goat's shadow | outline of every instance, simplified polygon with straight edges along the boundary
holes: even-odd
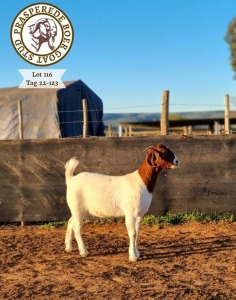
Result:
[[[191,241],[186,240],[181,242],[180,240],[171,241],[171,245],[168,245],[168,242],[162,242],[148,243],[144,241],[140,241],[139,245],[139,249],[141,253],[140,260],[141,261],[159,259],[171,258],[179,256],[189,256],[197,254],[212,254],[217,252],[228,251],[236,250],[236,235],[228,235],[226,236],[221,236],[205,238],[198,238]],[[99,250],[93,246],[88,247],[91,256],[97,257],[107,255],[115,255],[124,254],[128,253],[128,241],[123,241],[120,246],[109,245],[109,243],[100,247]]]
[[[169,258],[179,256],[189,256],[197,254],[208,254],[225,251],[229,251],[236,250],[236,235],[226,235],[228,236],[223,236],[204,238],[198,238],[193,241],[189,241],[181,242],[177,240],[174,243],[172,240],[172,245],[168,246],[168,245],[161,246],[157,243],[148,244],[144,242],[139,245],[143,255],[142,254],[141,260],[149,260],[165,258]]]

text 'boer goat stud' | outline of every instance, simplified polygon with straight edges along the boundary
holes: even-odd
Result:
[[[82,224],[84,219],[90,216],[101,217],[125,217],[125,222],[130,240],[129,251],[129,261],[136,261],[140,256],[137,245],[139,231],[141,219],[148,210],[150,206],[153,192],[157,178],[162,169],[168,169],[175,168],[178,164],[178,160],[174,153],[167,147],[159,143],[156,147],[152,146],[144,150],[146,157],[140,167],[134,172],[121,176],[111,176],[94,173],[83,172],[73,177],[74,171],[79,163],[76,157],[71,158],[66,164],[66,169],[65,173],[67,188],[67,202],[71,212],[72,216],[69,220],[65,239],[66,251],[68,252],[72,251],[72,237],[74,232],[75,238],[78,244],[79,252],[82,257],[86,257],[88,253],[81,235]]]

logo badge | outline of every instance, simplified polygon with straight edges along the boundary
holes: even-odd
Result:
[[[69,19],[65,13],[57,7],[51,4],[45,3],[36,3],[21,10],[14,20],[11,27],[11,40],[14,48],[20,57],[29,63],[38,66],[48,66],[56,63],[63,59],[67,55],[71,48],[73,43],[74,33],[72,25]]]

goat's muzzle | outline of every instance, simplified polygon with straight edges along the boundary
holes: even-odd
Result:
[[[178,167],[179,163],[179,161],[177,157],[175,156],[174,160],[173,161],[172,168],[174,168]]]

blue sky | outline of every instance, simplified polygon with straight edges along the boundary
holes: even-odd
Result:
[[[236,0],[105,0],[76,0],[66,1],[56,0],[47,2],[55,5],[65,12],[72,22],[75,36],[72,48],[67,56],[60,62],[47,68],[63,69],[67,70],[63,76],[63,81],[81,79],[103,100],[105,113],[117,112],[160,112],[162,90],[170,90],[170,112],[217,110],[224,110],[224,94],[228,93],[231,97],[236,96],[235,90],[236,86],[229,60],[230,53],[227,44],[224,40],[228,25],[236,15]],[[20,58],[11,45],[10,36],[10,28],[14,18],[24,7],[40,1],[22,1],[11,0],[0,2],[0,6],[2,14],[2,22],[0,50],[0,87],[7,87],[18,86],[23,79],[17,69],[31,68],[35,70],[35,66],[31,65]],[[235,104],[231,100],[231,109],[236,110]]]

